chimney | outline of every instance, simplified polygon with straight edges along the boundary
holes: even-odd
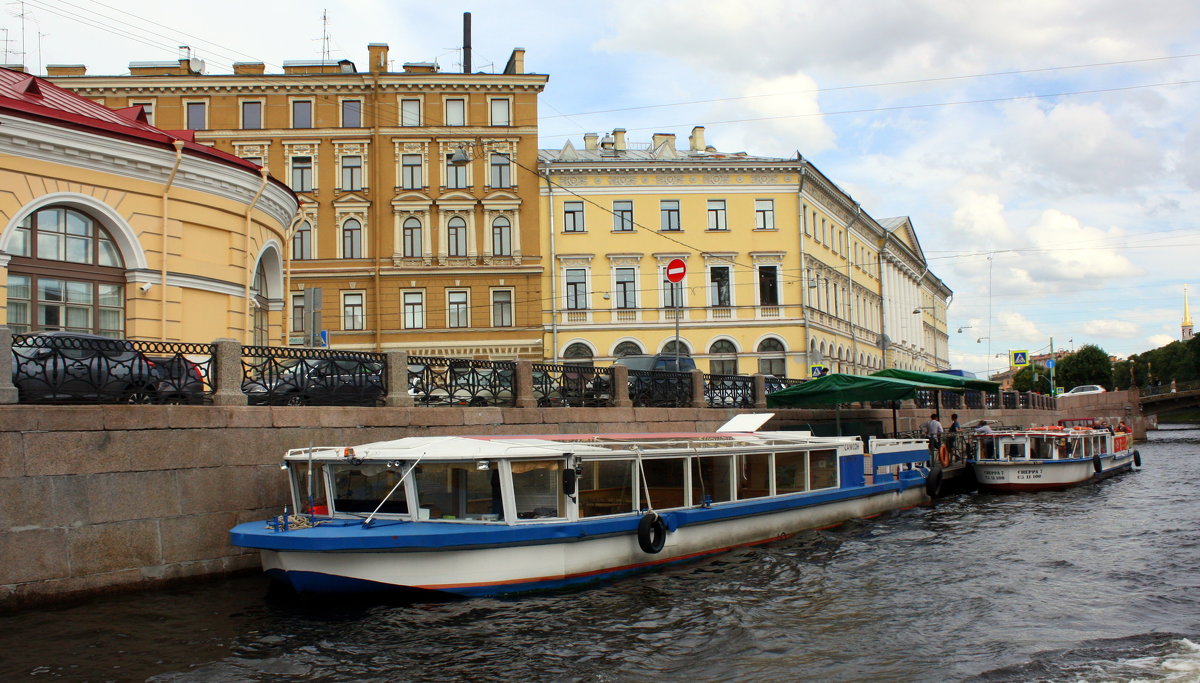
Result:
[[[525,49],[520,47],[516,47],[511,54],[503,73],[506,75],[524,74],[524,65]]]
[[[468,74],[472,72],[471,63],[471,53],[472,49],[471,38],[471,12],[463,12],[463,73]]]
[[[671,133],[655,133],[652,138],[652,149],[658,149],[663,143],[667,143],[670,150],[675,151],[675,134]]]
[[[47,76],[52,78],[57,77],[82,76],[86,75],[86,66],[81,64],[51,64],[46,66]]]
[[[692,133],[689,137],[690,151],[697,152],[706,151],[704,132],[705,128],[702,126],[694,126]]]
[[[369,59],[369,72],[375,74],[387,72],[388,68],[388,45],[383,43],[371,43],[368,45]]]
[[[626,129],[622,128],[615,128],[612,133],[614,140],[614,149],[617,151],[627,151],[626,133]]]
[[[584,135],[585,150],[594,150],[598,149],[598,134],[594,133],[588,133]]]
[[[234,62],[233,67],[234,75],[261,75],[265,73],[265,64],[261,62]]]

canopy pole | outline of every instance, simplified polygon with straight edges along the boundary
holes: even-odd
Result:
[[[837,403],[835,407],[836,420],[837,436],[842,436],[841,413],[841,403]]]
[[[893,422],[893,434],[899,434],[898,425],[897,408],[900,402],[892,400],[891,403]]]

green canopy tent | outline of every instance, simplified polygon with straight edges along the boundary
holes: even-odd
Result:
[[[871,377],[883,377],[937,385],[943,388],[956,388],[994,393],[999,391],[1000,384],[992,381],[969,378],[943,373],[904,370],[896,368],[891,368],[871,373]]]
[[[775,408],[799,407],[836,404],[837,408],[838,433],[841,434],[840,415],[840,403],[879,401],[899,401],[914,397],[920,390],[940,390],[961,391],[962,387],[957,387],[879,376],[864,376],[836,373],[794,385],[767,395],[768,407]],[[896,411],[893,406],[893,430],[896,431]]]

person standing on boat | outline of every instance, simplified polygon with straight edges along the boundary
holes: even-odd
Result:
[[[953,413],[951,416],[952,422],[947,431],[950,432],[959,432],[961,428],[959,422],[957,413]]]
[[[936,413],[933,413],[929,422],[925,425],[924,430],[928,439],[928,443],[931,454],[935,457],[939,447],[941,435],[944,430],[938,418]]]

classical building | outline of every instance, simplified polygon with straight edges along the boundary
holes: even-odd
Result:
[[[190,134],[170,133],[151,126],[139,108],[110,109],[39,78],[14,70],[0,69],[0,228],[0,322],[16,333],[62,330],[136,339],[205,342],[230,337],[251,343],[277,339],[283,333],[284,297],[283,259],[285,235],[299,206],[295,194],[255,164],[193,141]]]
[[[881,294],[884,300],[883,335],[882,345],[886,367],[926,371],[949,369],[947,310],[953,292],[930,271],[910,218],[903,216],[880,219],[879,224],[884,229],[884,237],[880,251],[882,269]]]
[[[539,210],[536,194],[537,97],[548,77],[524,72],[524,50],[515,49],[502,73],[445,73],[432,63],[408,63],[395,73],[389,67],[387,44],[369,45],[370,68],[360,72],[351,61],[286,61],[280,73],[268,73],[263,63],[236,63],[232,74],[207,74],[199,60],[131,63],[129,76],[92,76],[81,66],[50,66],[49,72],[61,86],[113,107],[140,107],[157,126],[193,130],[196,140],[275,171],[301,197],[303,207],[287,234],[288,332],[275,337],[275,343],[305,344],[318,330],[327,332],[330,346],[353,349],[402,348],[414,353],[505,358],[541,358],[541,263],[538,238]],[[319,312],[306,308],[306,292],[320,289]]]
[[[569,361],[608,361],[627,354],[674,351],[677,327],[681,350],[693,355],[702,369],[716,373],[762,373],[793,377],[808,377],[811,365],[823,365],[832,371],[863,374],[899,363],[885,363],[880,251],[897,240],[807,160],[750,156],[744,153],[722,153],[705,143],[703,127],[695,127],[686,148],[677,147],[674,135],[659,134],[649,143],[628,142],[623,128],[604,136],[586,135],[581,149],[569,141],[560,149],[541,151],[543,219],[542,250],[547,256],[546,355]],[[686,277],[676,285],[667,279],[666,266],[677,258],[686,264]],[[940,296],[940,335],[945,348],[945,288],[927,287],[933,297]],[[914,334],[922,331],[921,320],[905,302]]]

